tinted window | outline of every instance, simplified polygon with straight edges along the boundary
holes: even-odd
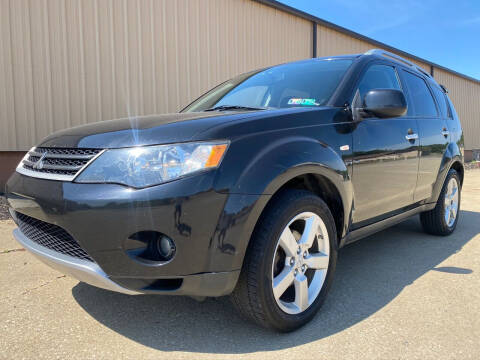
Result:
[[[386,65],[372,65],[365,73],[359,85],[360,97],[362,99],[368,91],[375,89],[401,89],[398,80],[395,69],[393,67]]]
[[[202,111],[214,107],[236,105],[251,107],[270,108],[302,107],[311,106],[321,106],[326,104],[339,84],[348,68],[353,62],[349,59],[337,59],[333,60],[319,60],[279,65],[270,68],[241,75],[218,86],[194,102],[186,108],[184,112]]]
[[[448,110],[448,118],[453,119],[453,114],[452,110],[453,104],[452,106],[451,102],[446,94],[444,94],[444,97],[446,101]]]
[[[432,86],[433,92],[434,94],[440,109],[441,116],[445,118],[446,117],[448,117],[448,111],[446,99],[444,94],[442,90],[436,86]]]
[[[402,70],[406,83],[409,92],[409,96],[412,102],[414,113],[416,116],[433,117],[437,116],[437,112],[435,104],[431,94],[424,80],[421,78],[408,72]]]

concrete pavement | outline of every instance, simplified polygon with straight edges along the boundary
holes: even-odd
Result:
[[[239,318],[227,298],[212,299],[199,303],[187,297],[128,296],[97,289],[67,277],[45,266],[19,247],[10,234],[15,225],[10,221],[0,221],[0,358],[53,358],[88,359],[92,358],[183,359],[223,359],[227,358],[286,359],[480,359],[480,170],[467,171],[462,197],[461,215],[456,232],[452,236],[443,238],[423,234],[417,217],[340,250],[336,279],[324,307],[310,324],[292,334],[278,334],[257,327]]]

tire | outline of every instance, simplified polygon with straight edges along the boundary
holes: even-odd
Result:
[[[425,232],[433,235],[444,236],[450,235],[455,229],[458,221],[461,196],[461,185],[458,173],[454,169],[450,169],[443,185],[442,189],[434,209],[421,213],[420,218],[422,226]],[[455,200],[455,195],[452,196],[449,186],[456,186],[456,197],[457,201],[454,220],[451,219],[452,211]],[[446,207],[448,200],[450,203],[450,207]]]
[[[323,200],[310,192],[302,190],[286,190],[274,198],[262,215],[255,229],[249,244],[240,276],[236,287],[231,296],[232,302],[242,315],[262,326],[283,332],[293,331],[309,322],[322,306],[332,282],[337,260],[337,237],[335,223],[329,208]],[[283,293],[283,289],[293,276],[292,284]],[[292,255],[296,246],[296,255]]]

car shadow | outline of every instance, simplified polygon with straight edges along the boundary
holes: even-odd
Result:
[[[437,265],[458,251],[480,231],[480,212],[462,211],[456,233],[448,237],[437,237],[424,234],[416,217],[343,248],[339,254],[336,277],[327,300],[318,315],[309,324],[293,333],[281,334],[263,329],[240,318],[227,297],[207,300],[201,304],[187,297],[151,296],[129,296],[100,289],[81,283],[72,288],[73,297],[84,310],[101,323],[122,335],[146,346],[165,351],[180,351],[230,354],[277,350],[307,343],[335,334],[369,317],[393,300],[403,289],[425,273],[432,270],[446,272],[455,276],[467,276],[473,270],[460,267],[437,267]]]

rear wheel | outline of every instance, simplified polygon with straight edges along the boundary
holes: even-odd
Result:
[[[425,231],[430,234],[443,236],[450,235],[455,229],[459,218],[460,200],[461,200],[460,193],[461,192],[460,181],[458,174],[454,169],[451,169],[446,178],[435,208],[429,211],[420,214],[421,223]]]
[[[263,326],[283,331],[291,331],[305,324],[312,319],[323,303],[332,280],[337,258],[336,243],[336,231],[333,218],[327,205],[318,197],[308,191],[298,190],[289,190],[277,197],[262,216],[251,239],[237,287],[232,295],[232,300],[241,313]]]

